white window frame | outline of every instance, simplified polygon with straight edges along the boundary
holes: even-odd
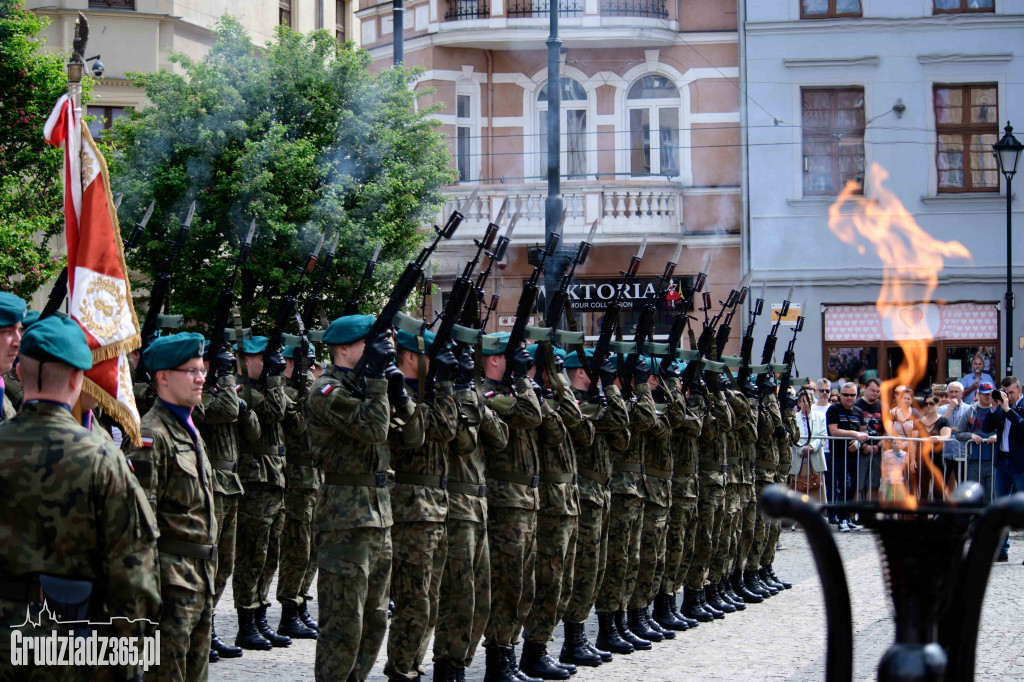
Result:
[[[568,114],[569,110],[583,110],[586,117],[584,135],[585,146],[583,151],[584,163],[584,176],[572,178],[567,177],[568,165],[568,152],[567,145],[560,145],[560,163],[562,171],[562,180],[578,181],[595,172],[595,130],[592,91],[587,88],[586,81],[565,72],[561,77],[575,81],[583,90],[586,96],[586,100],[563,100],[561,104],[560,121],[562,138],[566,136]],[[547,147],[541,141],[547,130],[541,123],[541,114],[548,111],[548,102],[539,102],[539,93],[549,79],[545,77],[538,82],[532,95],[532,120],[534,131],[532,147],[535,153],[535,161],[532,165],[539,182],[543,182],[547,174]]]
[[[453,155],[456,170],[458,170],[458,128],[469,128],[469,179],[458,179],[458,185],[470,185],[479,183],[481,170],[481,142],[480,87],[478,83],[465,79],[461,79],[456,83],[454,105],[451,118],[454,122]],[[470,100],[469,110],[470,116],[466,118],[459,118],[458,113],[458,100],[459,96],[468,96]]]
[[[629,177],[662,177],[669,179],[678,180],[682,172],[681,130],[683,117],[682,112],[682,98],[679,93],[679,88],[672,79],[662,74],[654,73],[646,73],[631,81],[626,88],[626,94],[624,98],[624,129],[627,141],[626,148],[627,161],[626,170]],[[650,113],[650,124],[651,138],[650,142],[651,172],[646,176],[632,173],[632,143],[631,110],[647,109]],[[660,109],[675,107],[677,114],[676,119],[676,173],[670,178],[662,173],[661,164]],[[646,76],[657,76],[665,78],[675,86],[677,91],[677,98],[664,98],[628,99],[628,93],[633,86]]]

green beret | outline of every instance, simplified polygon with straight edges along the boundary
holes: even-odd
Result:
[[[6,292],[0,292],[0,328],[14,325],[23,321],[26,311],[27,306],[25,300],[13,294]]]
[[[27,329],[29,326],[39,320],[42,311],[35,310],[31,310],[26,313],[22,321],[23,328]]]
[[[182,332],[177,334],[164,335],[152,341],[142,354],[142,359],[145,366],[150,372],[177,368],[195,358],[201,358],[206,342],[201,334],[190,332]]]
[[[526,349],[527,351],[534,360],[536,360],[536,354],[539,347],[539,344],[534,343],[527,346]]]
[[[93,367],[92,353],[88,345],[84,332],[76,322],[67,317],[53,315],[35,322],[21,340],[20,353],[41,362],[59,362],[81,370],[87,370]]]
[[[564,368],[569,369],[582,368],[582,364],[578,356],[577,351],[575,351],[566,354],[564,360]],[[584,353],[586,357],[593,358],[593,354],[594,350],[591,348],[587,348]]]
[[[374,315],[349,315],[337,318],[330,325],[323,336],[323,342],[329,345],[346,345],[354,343],[365,338],[376,320]]]
[[[396,341],[398,346],[414,353],[421,354],[417,336],[403,329],[399,329],[396,336]],[[436,335],[433,331],[426,330],[423,335],[424,350],[421,352],[424,354],[430,352]]]
[[[563,349],[558,347],[554,347],[553,350],[554,355],[563,359],[564,360],[567,356],[567,352]]]
[[[253,336],[252,338],[243,340],[244,346],[244,351],[246,355],[253,354],[261,354],[265,351],[269,341],[268,337],[262,336]],[[237,342],[234,346],[234,350],[239,350]]]
[[[488,337],[495,340],[495,349],[491,349],[486,345],[483,346],[482,353],[484,355],[495,355],[504,354],[510,337],[510,332],[497,332],[497,333],[485,335]]]

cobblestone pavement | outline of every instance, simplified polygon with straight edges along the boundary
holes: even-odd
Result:
[[[645,681],[694,679],[705,680],[822,680],[825,651],[825,622],[821,588],[803,531],[784,531],[775,566],[777,573],[793,583],[793,588],[759,605],[680,634],[676,640],[655,645],[652,651],[617,657],[614,662],[595,668],[581,668],[572,682],[595,680]],[[1024,534],[1015,533],[1011,538],[1010,562],[994,565],[983,611],[977,658],[977,680],[1024,679],[1024,619],[1020,618],[1024,549]],[[851,591],[854,622],[855,680],[874,680],[878,661],[894,637],[890,603],[884,591],[881,563],[871,532],[844,533],[837,537]],[[313,679],[314,641],[298,640],[289,647],[268,652],[248,652],[240,659],[219,662],[210,666],[210,681],[242,680],[246,682]],[[237,627],[229,586],[217,611],[218,631],[225,640],[233,642]],[[483,680],[484,658],[482,648],[467,675],[468,680]],[[384,647],[370,680],[383,681]],[[556,655],[562,643],[560,626],[548,650]],[[280,606],[274,603],[268,619],[275,628],[280,618]],[[586,626],[592,639],[597,634],[596,616]],[[433,669],[427,660],[425,680],[429,680]],[[317,601],[310,603],[315,617]]]

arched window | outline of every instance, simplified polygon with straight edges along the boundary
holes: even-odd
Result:
[[[680,96],[677,87],[666,77],[659,75],[647,75],[635,82],[628,91],[626,104],[628,120],[630,174],[637,176],[650,175],[679,176],[679,122]]]
[[[479,107],[476,94],[477,90],[470,81],[459,81],[456,86],[456,131],[455,160],[460,183],[470,182],[479,179],[479,138],[480,134],[478,113]]]
[[[570,178],[583,177],[587,171],[587,93],[577,81],[569,78],[561,78],[561,131],[564,142],[561,146],[561,162],[564,173]],[[548,83],[540,89],[537,100],[539,135],[538,174],[542,176],[547,172],[547,147]]]

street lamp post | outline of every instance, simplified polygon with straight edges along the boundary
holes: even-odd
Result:
[[[999,168],[1006,180],[1006,234],[1007,248],[1005,310],[1005,320],[1006,376],[1013,376],[1013,328],[1012,324],[1014,301],[1012,286],[1012,214],[1011,210],[1012,194],[1012,180],[1016,172],[1021,153],[1024,147],[1012,134],[1013,129],[1009,122],[1004,129],[1005,134],[993,147]]]

